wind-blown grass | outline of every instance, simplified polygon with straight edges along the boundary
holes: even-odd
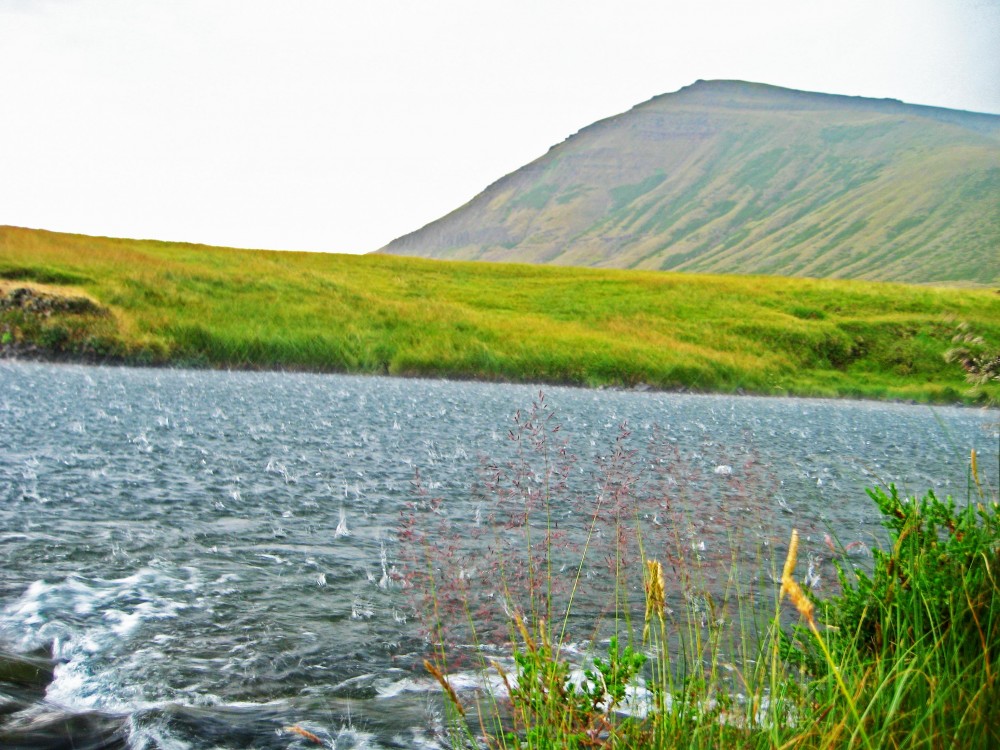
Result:
[[[801,551],[796,531],[778,558],[745,553],[753,529],[777,524],[764,516],[752,458],[729,474],[725,503],[736,511],[710,522],[729,530],[731,555],[723,553],[693,526],[705,520],[673,511],[690,505],[699,515],[718,514],[680,462],[663,453],[653,460],[636,461],[624,428],[598,471],[590,494],[566,481],[580,472],[543,397],[526,413],[518,414],[508,435],[516,446],[513,460],[488,468],[480,489],[494,510],[488,518],[449,517],[444,507],[421,494],[400,528],[400,578],[424,625],[431,653],[425,667],[444,686],[451,746],[530,749],[637,748],[993,748],[1000,744],[1000,676],[1000,502],[972,456],[968,499],[901,498],[893,487],[869,493],[881,512],[886,534],[883,548],[854,557],[828,539],[841,587],[822,596],[810,589],[816,585],[815,555]],[[479,673],[482,689],[455,691],[449,677],[459,671]],[[666,474],[667,484],[643,475],[645,466]]]
[[[141,363],[238,368],[275,368],[584,385],[636,386],[709,391],[954,401],[968,397],[961,375],[943,361],[957,320],[967,321],[989,342],[1000,340],[1000,297],[991,292],[872,283],[740,276],[714,276],[434,261],[395,257],[247,251],[176,243],[98,238],[0,226],[0,281],[3,293],[22,285],[93,299],[105,313],[88,317],[60,311],[36,317],[9,305],[0,310],[0,335],[7,352]]]

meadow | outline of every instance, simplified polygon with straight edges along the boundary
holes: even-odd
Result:
[[[415,258],[240,250],[188,244],[92,237],[0,226],[0,338],[7,355],[139,364],[229,368],[262,368],[566,384],[832,397],[844,396],[942,402],[973,399],[960,369],[942,360],[960,321],[993,344],[1000,339],[1000,296],[994,291],[864,282],[756,276],[721,276],[424,260]],[[31,305],[11,299],[12,290],[26,287],[51,300],[84,299],[88,304],[47,303]]]

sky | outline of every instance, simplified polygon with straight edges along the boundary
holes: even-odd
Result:
[[[238,247],[356,253],[372,251],[460,206],[497,179],[533,160],[586,125],[702,79],[740,79],[812,91],[873,97],[1000,114],[1000,0],[350,0],[0,0],[0,223],[95,235],[185,241]]]

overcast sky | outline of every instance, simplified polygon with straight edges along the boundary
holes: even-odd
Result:
[[[733,78],[830,93],[897,98],[909,102],[1000,114],[1000,0],[502,0],[0,0],[0,223],[100,235],[191,241],[242,247],[349,252],[369,252],[459,206],[500,177],[537,157],[585,125],[701,79]]]

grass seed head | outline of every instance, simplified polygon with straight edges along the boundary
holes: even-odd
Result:
[[[451,701],[458,711],[460,715],[465,716],[465,711],[459,700],[457,694],[444,675],[430,660],[426,659],[424,661],[425,669],[436,679],[445,691]]]
[[[647,573],[646,582],[646,591],[647,613],[655,611],[661,614],[666,606],[665,599],[665,582],[662,564],[657,560],[646,560]]]
[[[980,498],[982,499],[984,495],[978,472],[978,463],[976,450],[973,448],[970,453],[970,463],[971,475],[974,481]]]
[[[797,530],[793,530],[790,541],[789,548],[782,574],[781,585],[779,599],[783,599],[786,594],[800,613],[810,624],[814,623],[814,614],[815,606],[795,580],[793,574],[797,561],[798,546],[799,540]]]
[[[654,612],[662,626],[666,604],[665,599],[665,583],[662,564],[656,560],[646,560],[646,567],[645,592],[646,604],[645,622],[643,632],[643,642],[647,639]]]
[[[778,599],[782,599],[788,592],[787,582],[792,580],[792,574],[796,565],[799,539],[797,530],[793,529],[791,535],[788,551],[781,578],[782,584]]]
[[[526,648],[531,652],[535,652],[538,650],[535,641],[531,636],[519,612],[515,611],[513,612],[515,623],[520,632],[525,643]]]

